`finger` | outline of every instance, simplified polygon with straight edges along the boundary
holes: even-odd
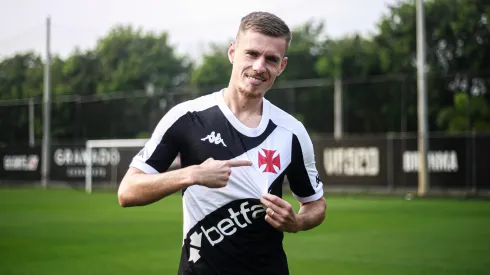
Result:
[[[219,183],[218,184],[217,188],[222,188],[227,186],[227,182],[225,181]]]
[[[287,211],[279,206],[270,201],[267,200],[263,198],[260,199],[261,203],[265,205],[268,209],[270,208],[275,214],[273,215],[280,215],[285,216],[287,215]]]
[[[252,165],[252,162],[247,160],[229,160],[225,162],[227,163],[226,164],[231,167],[250,166]]]
[[[281,226],[281,224],[272,218],[267,214],[265,216],[265,220],[272,226],[277,229],[279,229]]]
[[[292,210],[292,206],[286,201],[277,196],[276,196],[272,194],[266,193],[267,194],[263,194],[262,198],[276,205],[285,210],[290,211]]]
[[[207,159],[201,164],[207,164],[207,163],[212,161],[215,160],[211,157]]]
[[[215,182],[215,185],[214,183],[213,188],[222,188],[226,186],[227,186],[227,180],[223,180],[222,178],[222,180]]]
[[[225,172],[227,176],[227,180],[231,174],[232,170],[231,172],[231,168],[227,168],[226,167]]]
[[[283,217],[278,213],[274,211],[270,208],[267,208],[266,210],[266,214],[274,220],[281,224],[284,222],[284,217]]]

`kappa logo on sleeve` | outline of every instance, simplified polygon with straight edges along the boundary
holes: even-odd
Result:
[[[318,173],[316,176],[316,187],[320,186],[318,185],[322,183],[320,177]]]

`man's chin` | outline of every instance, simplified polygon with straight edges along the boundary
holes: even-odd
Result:
[[[264,96],[265,92],[263,87],[253,86],[252,87],[248,86],[240,87],[239,87],[238,91],[244,96],[250,99],[255,99],[260,98]]]

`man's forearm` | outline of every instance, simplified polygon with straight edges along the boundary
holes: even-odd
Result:
[[[188,167],[158,174],[132,173],[131,172],[126,175],[122,181],[118,191],[119,204],[124,207],[139,206],[147,205],[155,202],[161,199],[193,184],[193,180],[191,171],[192,167]]]
[[[298,213],[297,217],[300,227],[300,231],[309,230],[321,224],[325,218],[326,206],[326,201],[323,197],[316,201],[304,204],[302,204]]]

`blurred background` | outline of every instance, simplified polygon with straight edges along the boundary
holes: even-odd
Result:
[[[228,83],[231,66],[227,58],[227,49],[242,16],[258,7],[281,16],[294,31],[287,69],[267,95],[268,99],[302,121],[315,140],[318,164],[327,184],[334,188],[378,189],[392,191],[418,188],[417,135],[418,128],[417,27],[415,1],[321,1],[305,4],[299,1],[251,1],[245,7],[231,8],[232,3],[223,1],[212,2],[183,1],[170,5],[166,2],[145,0],[137,3],[130,1],[49,1],[45,2],[29,1],[5,2],[0,31],[0,151],[5,155],[0,180],[42,180],[42,138],[49,139],[49,156],[45,179],[60,183],[84,181],[85,145],[86,140],[148,138],[161,117],[176,104],[225,87]],[[433,0],[425,1],[424,28],[426,46],[426,79],[429,189],[434,193],[454,191],[468,195],[486,194],[490,187],[490,148],[490,116],[488,87],[490,80],[488,1]],[[115,154],[124,155],[121,162],[100,161],[93,177],[94,182],[118,182],[137,148],[119,148]],[[49,116],[44,118],[42,101],[45,94],[49,94]],[[36,168],[22,168],[22,163],[36,163],[33,155],[40,157]],[[107,157],[107,148],[102,148],[101,158]],[[44,121],[50,126],[43,132]]]
[[[0,168],[4,221],[15,217],[12,209],[22,208],[22,197],[33,198],[39,193],[13,195],[11,187],[77,187],[86,185],[85,169],[88,159],[85,145],[88,140],[147,139],[162,116],[176,104],[221,89],[228,84],[231,69],[226,50],[235,36],[241,17],[254,10],[271,11],[285,20],[293,31],[288,67],[266,96],[270,101],[302,121],[313,138],[318,168],[328,193],[389,194],[411,200],[419,187],[418,131],[417,24],[415,0],[328,0],[212,1],[68,1],[0,1],[3,13],[0,19],[0,154],[3,164]],[[427,151],[428,195],[465,198],[487,198],[490,192],[490,2],[486,0],[425,0],[424,11],[428,147]],[[463,260],[451,247],[440,247],[433,253],[447,253],[432,265],[419,258],[422,267],[412,269],[405,264],[411,261],[417,266],[416,254],[432,241],[444,242],[435,235],[400,259],[382,268],[370,262],[357,261],[358,269],[349,272],[344,261],[328,266],[338,274],[423,274],[483,274],[490,269],[490,260],[474,256],[488,254],[490,236],[488,232],[490,209],[486,203],[470,209],[462,217],[480,214],[478,222],[457,224],[469,226],[448,236],[448,243],[462,234],[476,238],[457,245],[466,255]],[[114,191],[140,146],[124,147],[115,141],[92,150],[90,178],[95,188],[109,187],[109,197],[114,200]],[[394,257],[403,249],[398,245],[381,256],[370,250],[364,257]],[[433,228],[434,232],[454,226],[449,212],[446,219]],[[28,274],[17,268],[5,269],[3,274]],[[2,224],[3,232],[24,226]],[[421,227],[412,232],[415,237],[429,220],[421,218]],[[8,245],[6,239],[1,239],[6,248],[24,247],[18,243]],[[462,210],[460,203],[439,209]],[[427,213],[426,204],[413,213]],[[395,205],[386,204],[377,209],[381,212]],[[352,240],[353,236],[347,234],[340,244]],[[177,243],[170,255],[181,253]],[[361,203],[356,210],[372,209]],[[352,205],[343,202],[338,205],[351,209]],[[38,207],[44,208],[46,201],[39,201]],[[43,148],[50,149],[43,160]],[[44,274],[55,274],[49,267]],[[172,169],[180,166],[177,158]],[[48,202],[58,200],[49,196]]]

